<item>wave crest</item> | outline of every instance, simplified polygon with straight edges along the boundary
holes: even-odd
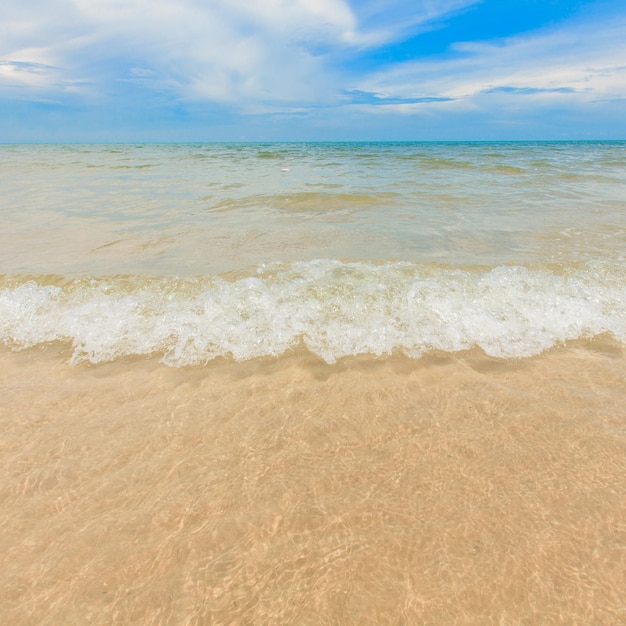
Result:
[[[558,273],[544,269],[504,266],[476,272],[399,263],[380,265],[320,260],[259,268],[258,274],[231,281],[211,276],[186,279],[125,277],[74,280],[62,285],[46,285],[34,279],[0,289],[0,341],[16,350],[54,341],[69,342],[73,347],[72,361],[103,362],[126,356],[160,354],[163,362],[176,367],[201,364],[221,356],[240,360],[280,355],[301,345],[331,364],[341,357],[366,354],[377,356],[400,353],[416,359],[433,349],[452,353],[478,347],[491,356],[506,358],[529,357],[565,341],[610,333],[619,341],[626,343],[626,282],[623,268],[596,265]]]

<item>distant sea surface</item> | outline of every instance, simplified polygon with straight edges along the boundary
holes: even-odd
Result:
[[[73,345],[74,360],[102,361],[135,354],[155,356],[174,366],[202,364],[220,356],[242,360],[304,348],[330,363],[344,356],[404,354],[415,358],[434,350],[453,353],[477,347],[496,357],[526,357],[571,340],[608,335],[623,343],[626,338],[626,143],[432,143],[101,145],[1,146],[2,228],[0,235],[0,339],[14,349],[58,341]]]
[[[546,143],[375,143],[97,145],[2,145],[0,158],[0,622],[10,624],[360,624],[623,624],[626,617],[626,142]]]

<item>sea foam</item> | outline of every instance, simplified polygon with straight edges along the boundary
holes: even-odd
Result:
[[[626,343],[626,278],[624,269],[614,265],[590,264],[563,272],[509,265],[480,270],[462,270],[404,263],[373,264],[322,260],[261,267],[256,274],[232,281],[213,276],[185,278],[110,277],[65,281],[50,285],[38,280],[5,279],[0,295],[0,341],[16,350],[54,341],[72,344],[74,361],[104,362],[129,355],[157,355],[169,366],[199,365],[221,356],[240,360],[281,355],[290,350],[304,347],[329,363],[350,355],[380,356],[399,353],[416,359],[432,350],[454,353],[479,346],[487,355],[505,358],[529,357],[566,341],[608,333]]]

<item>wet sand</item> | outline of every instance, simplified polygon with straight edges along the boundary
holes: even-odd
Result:
[[[67,366],[64,350],[0,351],[0,624],[626,624],[626,358],[621,345],[600,338],[525,360],[506,362],[479,356],[345,360],[331,367],[305,355],[239,364],[217,362],[203,368],[171,369],[152,361],[130,359],[97,366]]]

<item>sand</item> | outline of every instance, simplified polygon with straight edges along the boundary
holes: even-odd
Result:
[[[128,359],[97,366],[71,366],[62,347],[0,353],[0,624],[626,624],[626,359],[621,345],[601,338],[523,360],[505,362],[476,354],[422,358],[348,359],[330,367],[307,355],[237,364],[221,360],[202,368],[172,369],[151,360]]]

